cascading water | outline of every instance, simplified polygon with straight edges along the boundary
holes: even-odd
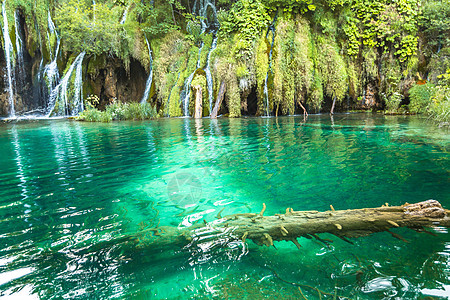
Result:
[[[149,53],[149,75],[147,80],[145,89],[144,94],[141,100],[141,104],[146,103],[148,99],[152,84],[153,71],[152,66],[153,63],[152,54],[151,48],[147,38],[145,38],[148,47]]]
[[[93,12],[93,21],[95,24],[96,18],[96,4],[95,0],[92,0]]]
[[[184,106],[184,116],[189,116],[189,102],[191,90],[191,84],[194,76],[197,69],[200,68],[201,60],[201,52],[204,45],[203,41],[200,47],[198,54],[198,58],[196,68],[190,75],[186,80],[184,86],[182,94],[183,95],[185,96],[181,97],[180,97],[183,102]]]
[[[202,32],[203,32],[217,22],[217,12],[216,8],[214,4],[211,0],[202,0],[198,1],[196,0],[193,6],[193,10],[197,15],[201,17],[200,20],[202,27]],[[213,20],[208,19],[208,9],[209,7],[212,11]]]
[[[81,52],[81,57],[77,63],[76,66],[76,71],[74,83],[74,91],[75,89],[73,104],[73,108],[71,114],[74,115],[78,115],[79,113],[80,112],[84,110],[83,98],[82,85],[82,63],[85,53],[84,51],[82,54]]]
[[[201,0],[199,1],[195,0],[193,7],[193,11],[196,15],[200,16],[201,28],[201,33],[203,33],[208,29],[218,28],[217,17],[217,12],[216,8],[214,4],[211,0]],[[196,70],[194,70],[186,80],[184,86],[182,93],[181,99],[184,105],[184,115],[189,117],[189,102],[191,90],[191,83],[197,69],[200,68],[201,60],[201,52],[203,48],[204,44],[203,41],[199,49],[197,65]],[[217,41],[216,30],[212,32],[214,36],[212,43],[207,56],[207,62],[206,66],[204,70],[206,75],[207,84],[209,96],[209,107],[210,111],[212,110],[213,94],[213,82],[211,73],[210,68],[210,58],[212,51],[217,47]],[[212,14],[213,19],[208,18],[208,8],[211,8]]]
[[[210,69],[210,59],[212,51],[217,47],[217,36],[214,36],[210,50],[207,57],[207,63],[205,69],[206,78],[207,82],[209,103],[209,109],[210,113],[212,111],[213,95],[213,81]]]
[[[269,33],[272,33],[272,37],[271,46],[269,54],[268,69],[264,83],[264,87],[263,91],[264,95],[266,114],[266,116],[270,116],[269,105],[268,84],[269,75],[272,71],[272,65],[273,47],[275,39],[275,24],[277,16],[276,14],[275,16],[272,23],[269,27],[266,35],[266,39],[270,38],[269,37]]]
[[[48,24],[49,32],[47,32],[47,40],[50,41],[51,39],[51,35],[55,35],[56,39],[56,44],[54,52],[50,51],[50,56],[51,62],[47,64],[44,68],[42,73],[43,73],[42,77],[44,80],[43,84],[45,85],[43,93],[44,97],[47,98],[49,97],[58,84],[60,79],[60,76],[57,64],[58,54],[59,56],[60,42],[60,38],[57,32],[54,24],[51,17],[50,12],[48,14]],[[50,43],[49,45],[49,49],[53,49]]]
[[[64,76],[61,81],[52,91],[50,96],[48,109],[47,116],[56,115],[60,116],[63,115],[75,115],[83,110],[82,93],[82,65],[83,59],[86,53],[82,51],[75,59],[67,72]],[[74,69],[76,69],[75,76],[73,83],[73,89],[69,90],[68,88]],[[73,91],[73,95],[69,95],[69,91]]]
[[[121,24],[123,25],[125,22],[126,21],[128,12],[130,8],[130,5],[128,5],[124,11],[120,23]]]
[[[4,47],[6,63],[7,67],[8,87],[8,97],[10,109],[9,117],[15,117],[14,95],[13,84],[14,81],[12,69],[15,63],[14,52],[13,46],[9,34],[9,30],[8,23],[5,6],[6,0],[2,3],[3,27],[3,33]]]

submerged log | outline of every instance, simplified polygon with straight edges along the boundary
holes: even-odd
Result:
[[[161,249],[167,247],[173,248],[178,246],[182,248],[205,238],[214,239],[214,237],[223,240],[225,236],[231,240],[252,241],[259,245],[272,246],[275,241],[291,241],[300,249],[299,237],[314,238],[326,244],[317,234],[330,233],[347,242],[351,242],[348,238],[360,237],[383,231],[389,232],[395,237],[402,239],[399,235],[388,231],[392,228],[405,227],[419,231],[427,227],[433,227],[437,226],[450,227],[449,210],[443,209],[440,203],[434,199],[414,204],[405,204],[401,206],[391,206],[383,205],[382,207],[344,210],[335,210],[330,204],[331,210],[323,212],[315,211],[295,211],[291,208],[287,208],[285,214],[276,214],[272,216],[264,216],[265,205],[260,213],[249,213],[229,215],[210,223],[203,223],[187,228],[180,229],[176,227],[168,226],[144,230],[135,234],[120,237],[111,241],[105,242],[115,244],[124,242],[133,244],[133,247],[143,246]]]
[[[220,109],[224,96],[226,89],[226,85],[224,81],[222,81],[220,87],[219,92],[217,96],[216,102],[212,112],[211,113],[210,117],[213,118],[217,118],[218,113]]]

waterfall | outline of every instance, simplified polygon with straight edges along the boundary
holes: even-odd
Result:
[[[77,63],[76,66],[76,73],[74,83],[75,95],[74,93],[73,109],[71,113],[73,115],[78,115],[79,113],[80,112],[84,110],[83,98],[82,85],[82,63],[85,53],[85,51],[78,56],[82,55],[81,56],[81,57]]]
[[[141,104],[146,103],[147,99],[148,101],[149,94],[151,90],[153,73],[152,64],[153,64],[152,53],[150,45],[146,36],[145,39],[148,47],[149,53],[149,75],[147,80],[145,89],[144,94],[141,100]]]
[[[200,18],[200,20],[202,28],[202,33],[207,29],[209,28],[217,22],[217,12],[216,8],[214,4],[211,0],[202,0],[198,1],[196,0],[194,3],[192,11],[202,18]],[[211,8],[213,13],[214,19],[212,24],[208,18],[208,8]]]
[[[201,32],[204,33],[208,29],[214,30],[218,25],[217,20],[217,12],[216,8],[214,4],[211,0],[195,0],[192,11],[197,15],[201,17],[200,19],[201,25]],[[199,49],[197,64],[196,70],[194,70],[186,80],[184,86],[181,97],[184,105],[184,115],[189,117],[189,102],[191,90],[191,83],[197,69],[200,68],[201,51],[202,51],[204,44],[203,41]],[[204,70],[206,75],[207,84],[209,96],[209,105],[210,111],[212,110],[213,92],[213,82],[211,73],[210,68],[210,60],[211,52],[216,48],[217,44],[217,38],[215,35],[216,31],[215,29],[212,33],[214,36],[212,43],[207,56],[207,62],[206,66]],[[208,8],[212,8],[213,18],[214,18],[211,22],[208,18]]]
[[[203,41],[200,47],[198,54],[198,58],[196,68],[190,75],[186,80],[184,86],[182,93],[182,97],[179,97],[182,99],[184,106],[184,114],[185,116],[189,116],[189,104],[191,89],[191,83],[196,72],[199,67],[200,69],[201,57],[201,52],[204,45]]]
[[[56,46],[54,52],[50,51],[50,56],[51,62],[49,63],[43,68],[42,77],[45,80],[41,83],[46,86],[43,92],[44,97],[47,98],[56,87],[58,85],[60,78],[59,69],[58,71],[57,61],[59,53],[60,45],[60,38],[57,32],[54,24],[51,18],[50,12],[48,12],[48,24],[49,32],[47,32],[47,38],[49,42],[49,49],[52,49],[50,42],[51,38],[50,37],[53,33],[56,37]]]
[[[14,118],[15,114],[14,99],[13,83],[14,79],[13,78],[12,69],[15,63],[14,56],[14,51],[12,43],[9,34],[9,30],[8,23],[5,6],[6,0],[2,3],[3,27],[3,31],[4,47],[6,63],[7,67],[8,87],[8,98],[10,107],[10,111],[9,116]]]
[[[53,114],[58,115],[75,115],[84,109],[82,100],[82,65],[83,59],[86,53],[82,51],[75,59],[64,76],[61,81],[52,91],[50,96],[48,108],[47,113],[47,117]],[[73,90],[74,91],[73,95],[69,95],[70,90],[68,89],[71,77],[74,70],[76,68]],[[73,98],[71,102],[69,98]]]
[[[271,46],[269,54],[268,69],[264,83],[264,88],[263,90],[266,109],[266,116],[270,116],[269,106],[268,85],[268,81],[269,75],[272,71],[271,67],[272,67],[273,46],[274,45],[275,37],[275,24],[277,16],[276,14],[275,16],[272,23],[269,27],[266,35],[266,39],[270,38],[269,37],[269,33],[272,32],[272,37]]]
[[[206,77],[207,83],[209,103],[209,109],[210,113],[212,111],[213,93],[213,81],[210,69],[210,59],[212,51],[217,47],[217,36],[214,36],[211,47],[208,54],[207,58],[207,62],[205,70]]]
[[[95,24],[96,18],[95,12],[96,8],[96,4],[95,0],[92,0],[93,14],[93,21]]]
[[[18,69],[17,68],[16,90],[19,90],[20,87],[24,85],[26,74],[24,62],[23,42],[21,37],[22,33],[20,29],[20,25],[21,25],[19,17],[19,12],[17,9],[15,12],[15,24],[16,46],[16,62]]]
[[[120,23],[121,24],[123,25],[125,22],[127,18],[128,10],[129,12],[130,5],[128,5],[124,11]]]

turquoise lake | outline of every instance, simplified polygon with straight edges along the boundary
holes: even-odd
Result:
[[[424,118],[365,114],[338,114],[332,118],[328,115],[313,115],[306,120],[302,117],[221,119],[161,119],[147,122],[87,123],[68,120],[41,120],[0,123],[0,297],[19,299],[289,299],[442,299],[450,298],[450,235],[445,228],[431,229],[433,235],[401,228],[393,229],[410,243],[399,240],[384,232],[352,240],[353,245],[323,233],[321,238],[334,240],[330,247],[312,240],[298,238],[303,248],[299,251],[293,243],[275,242],[275,247],[258,246],[251,241],[206,249],[203,253],[175,247],[163,251],[141,246],[134,249],[106,242],[118,236],[134,234],[156,226],[188,227],[199,222],[212,222],[219,215],[261,211],[263,202],[267,207],[265,214],[284,213],[287,207],[303,210],[345,209],[396,205],[434,199],[450,209],[450,135],[448,129],[439,129]]]

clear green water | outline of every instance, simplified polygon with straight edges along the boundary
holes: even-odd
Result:
[[[95,251],[83,251],[88,247],[121,234],[127,234],[158,225],[187,226],[196,222],[212,221],[221,209],[223,215],[241,212],[260,212],[263,201],[267,206],[266,214],[281,213],[289,206],[297,210],[328,210],[330,203],[337,209],[379,206],[387,202],[394,205],[434,198],[450,209],[449,153],[450,141],[448,131],[438,129],[416,117],[392,117],[349,114],[334,116],[312,116],[304,123],[302,117],[231,119],[212,120],[166,119],[148,122],[127,122],[108,124],[93,124],[62,120],[53,120],[0,124],[0,295],[25,299],[88,299],[124,298],[147,299],[225,298],[232,299],[302,299],[301,291],[309,299],[332,299],[334,294],[355,299],[425,299],[429,296],[446,298],[450,293],[450,235],[442,228],[436,236],[400,229],[395,231],[411,242],[407,244],[384,233],[354,240],[354,246],[325,234],[321,237],[335,240],[330,249],[305,238],[298,239],[303,248],[300,252],[292,243],[276,242],[277,249],[257,246],[251,242],[212,250],[200,255],[174,248],[161,251],[147,248],[131,249],[116,245],[100,247]]]

